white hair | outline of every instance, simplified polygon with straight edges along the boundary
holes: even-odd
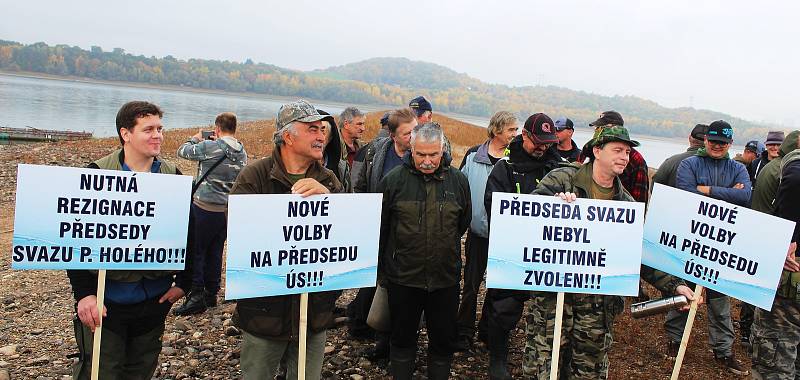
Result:
[[[277,129],[273,135],[273,140],[276,146],[280,146],[284,144],[284,138],[283,136],[286,131],[294,136],[297,136],[297,131],[295,127],[296,121],[288,124],[279,129]]]
[[[412,130],[410,142],[411,146],[413,147],[417,141],[421,141],[425,143],[430,143],[439,142],[443,148],[444,146],[444,136],[442,128],[438,123],[432,122],[428,122],[417,126]]]

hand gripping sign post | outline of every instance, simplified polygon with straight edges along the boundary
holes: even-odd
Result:
[[[184,269],[192,177],[186,176],[20,164],[18,170],[12,254],[12,268],[61,270],[68,269],[98,270],[97,306],[101,326],[95,329],[93,347],[91,379],[98,378],[106,270],[163,270],[176,271]]]
[[[498,193],[493,195],[487,274],[487,288],[496,288],[553,292],[557,292],[556,314],[550,375],[550,379],[557,379],[564,292],[632,296],[638,293],[644,207],[643,203],[581,199],[568,203],[551,196]]]
[[[794,226],[792,222],[708,197],[656,184],[645,224],[642,263],[690,281],[697,283],[696,295],[707,287],[766,310],[771,308]],[[691,306],[689,317],[681,342],[672,377],[677,378],[688,341],[697,304],[695,300]]]
[[[228,251],[226,263],[226,300],[294,294],[300,294],[298,378],[305,379],[305,367],[308,293],[376,286],[378,244],[381,213],[382,194],[335,194],[317,195],[304,198],[297,195],[260,194],[230,195],[228,209]]]

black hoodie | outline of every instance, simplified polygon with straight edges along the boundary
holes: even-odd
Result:
[[[535,158],[531,156],[524,150],[522,136],[516,136],[509,145],[509,153],[507,158],[502,159],[496,163],[488,178],[484,198],[484,205],[488,215],[491,211],[492,192],[500,192],[530,194],[537,186],[539,182],[549,171],[562,165],[569,164],[559,154],[555,146],[550,147],[541,158]]]
[[[341,159],[341,140],[338,128],[335,121],[330,121],[330,137],[323,151],[323,156],[324,166],[333,172],[344,187],[346,193],[351,191],[349,169],[346,162]],[[321,115],[331,115],[325,111],[317,110]]]

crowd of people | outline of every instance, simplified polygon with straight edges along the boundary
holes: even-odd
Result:
[[[478,320],[479,291],[487,268],[492,192],[552,195],[568,202],[583,198],[647,203],[652,190],[648,167],[618,112],[606,110],[591,125],[595,133],[581,148],[573,139],[574,121],[537,113],[520,122],[515,114],[500,110],[490,120],[485,141],[467,150],[459,168],[453,165],[449,142],[434,116],[432,104],[422,96],[412,99],[407,107],[388,112],[380,119],[381,129],[373,141],[363,142],[367,115],[349,106],[336,118],[302,100],[283,105],[278,111],[272,156],[249,163],[244,145],[236,139],[237,116],[227,112],[216,117],[214,132],[200,131],[178,147],[177,156],[198,162],[189,221],[189,253],[184,271],[108,271],[103,312],[100,379],[150,379],[157,367],[166,318],[173,304],[186,295],[184,302],[172,311],[177,315],[195,315],[217,305],[226,232],[228,194],[297,194],[301,196],[346,192],[383,194],[376,287],[361,288],[345,310],[349,337],[375,343],[364,355],[371,360],[388,360],[390,374],[397,380],[414,378],[420,328],[427,329],[427,379],[449,379],[454,354],[484,343],[489,352],[489,379],[511,379],[509,366],[520,366],[526,378],[549,378],[556,306],[554,293],[487,288]],[[734,127],[719,119],[689,130],[687,150],[664,161],[651,181],[800,222],[796,193],[800,195],[800,131],[768,133],[765,142],[750,141],[742,154],[730,159]],[[800,266],[793,255],[800,229],[796,226],[788,252],[763,252],[787,257],[772,312],[742,304],[740,327],[741,342],[752,345],[754,379],[793,379],[800,374],[796,366],[800,332]],[[286,378],[297,379],[300,298],[297,294],[237,300],[233,322],[242,330],[241,367],[244,379],[273,379],[284,367]],[[564,306],[559,372],[561,379],[607,379],[614,320],[623,310],[623,297],[567,293]],[[175,165],[160,158],[163,110],[149,102],[135,101],[124,104],[115,118],[121,148],[90,164],[91,168],[181,175]],[[92,353],[91,334],[101,324],[97,304],[97,272],[71,269],[68,274],[76,303],[75,332],[80,354],[72,376],[88,380]],[[328,328],[332,328],[340,290],[309,294],[305,373],[307,379],[320,379]],[[734,356],[735,336],[729,297],[709,289],[706,293],[710,346],[719,365],[737,375],[749,374]],[[643,265],[640,277],[666,295],[679,294],[703,302],[686,281]],[[668,338],[667,356],[675,357],[687,318],[686,307],[668,313],[664,325]],[[522,363],[509,363],[510,334],[524,315],[526,338]],[[370,309],[389,308],[386,329],[369,325]]]

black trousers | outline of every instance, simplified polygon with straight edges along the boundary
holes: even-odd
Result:
[[[192,284],[194,288],[203,288],[211,294],[217,294],[220,288],[223,249],[227,234],[227,220],[224,212],[211,212],[192,204],[190,216],[193,220],[194,232],[194,247]]]
[[[350,333],[359,335],[366,334],[373,330],[366,324],[370,309],[376,290],[375,286],[369,288],[361,288],[354,299],[347,305],[348,326]]]
[[[453,343],[457,335],[456,320],[459,298],[459,285],[432,291],[389,283],[387,287],[392,329],[391,345],[401,349],[416,348],[418,338],[418,330],[421,316],[424,310],[429,341],[428,353],[432,355],[441,356],[450,356],[454,351]]]
[[[462,291],[461,302],[459,309],[457,318],[458,334],[471,340],[476,332],[475,323],[477,307],[477,300],[480,286],[483,281],[487,266],[489,239],[476,235],[469,229],[465,244],[465,249],[466,263],[464,269],[464,286]],[[485,319],[485,315],[481,317],[482,323]]]

